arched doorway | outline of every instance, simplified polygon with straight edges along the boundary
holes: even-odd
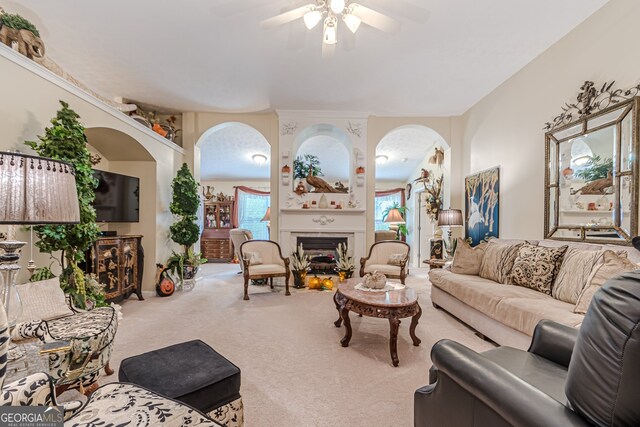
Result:
[[[237,122],[227,122],[215,126],[205,131],[197,143],[200,154],[200,182],[202,186],[204,203],[201,223],[202,235],[201,250],[204,256],[211,261],[230,261],[233,257],[233,253],[229,240],[229,231],[233,228],[242,228],[250,230],[256,239],[270,239],[269,224],[270,219],[266,215],[271,203],[271,147],[265,136],[251,126]]]
[[[420,267],[422,260],[429,258],[429,241],[433,236],[436,217],[433,211],[434,201],[439,198],[441,207],[449,207],[450,169],[450,147],[439,133],[428,127],[421,125],[407,125],[390,130],[376,145],[376,165],[375,174],[376,200],[374,204],[375,226],[376,230],[389,229],[389,224],[382,220],[388,209],[396,205],[405,207],[406,240],[411,247],[411,266]],[[428,175],[428,179],[418,179]],[[404,231],[401,226],[400,231]]]

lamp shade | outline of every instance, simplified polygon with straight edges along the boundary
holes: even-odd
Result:
[[[439,211],[438,216],[438,226],[463,226],[463,218],[461,210],[457,209],[444,209]]]
[[[394,209],[390,209],[385,220],[383,221],[386,223],[404,223],[405,221],[400,212],[397,208],[392,208]]]
[[[0,152],[0,213],[0,223],[9,224],[55,224],[76,223],[80,222],[80,217],[74,170],[70,164],[56,160],[17,153]]]
[[[270,221],[270,207],[268,207],[263,218],[262,217],[261,221]]]

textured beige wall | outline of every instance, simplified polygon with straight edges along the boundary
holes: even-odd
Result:
[[[626,88],[640,83],[640,57],[637,53],[637,41],[640,37],[640,26],[636,23],[640,12],[640,2],[633,0],[611,0],[610,2],[466,112],[461,119],[461,130],[463,142],[462,176],[500,165],[500,236],[507,238],[539,238],[543,237],[544,124],[560,113],[565,102],[574,101],[584,80],[592,80],[599,86],[605,81],[616,80],[618,87]],[[464,196],[460,193],[460,206]]]
[[[114,129],[132,138],[150,155],[150,159],[155,160],[156,177],[150,176],[150,170],[146,164],[139,172],[134,165],[126,165],[106,159],[105,164],[120,170],[113,170],[141,177],[147,189],[141,196],[150,203],[144,209],[150,209],[149,220],[132,227],[139,231],[144,230],[145,254],[147,258],[143,289],[149,291],[154,290],[155,270],[152,265],[157,261],[164,262],[168,256],[170,249],[165,238],[169,226],[173,220],[168,210],[170,199],[170,183],[175,173],[182,163],[184,150],[161,142],[142,127],[135,124],[113,109],[99,107],[67,87],[64,83],[58,83],[58,78],[43,70],[30,61],[2,45],[0,51],[0,93],[4,102],[0,102],[0,127],[4,136],[0,139],[0,150],[20,150],[24,152],[31,152],[22,141],[34,139],[42,133],[60,107],[58,99],[66,100],[80,116],[85,127]],[[35,259],[39,265],[49,265],[47,258],[41,257]],[[28,240],[28,233],[21,233],[16,237]],[[25,266],[29,256],[22,256],[21,265]]]

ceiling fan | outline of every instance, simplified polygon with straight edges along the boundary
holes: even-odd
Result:
[[[399,30],[400,22],[381,13],[350,0],[315,0],[315,2],[291,10],[262,21],[261,24],[263,28],[272,28],[302,18],[307,29],[314,29],[322,20],[323,24],[323,46],[337,44],[337,26],[340,19],[354,35],[362,23],[386,32],[393,32]]]

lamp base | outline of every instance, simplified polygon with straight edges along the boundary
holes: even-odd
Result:
[[[0,241],[0,249],[2,252],[0,255],[0,275],[2,278],[2,288],[1,286],[2,305],[5,311],[8,321],[9,327],[15,326],[17,319],[22,315],[22,305],[15,286],[15,277],[20,269],[18,263],[20,255],[19,250],[27,243],[13,240]],[[9,350],[7,356],[8,360],[14,361],[24,357],[24,352],[16,344],[9,342]]]

